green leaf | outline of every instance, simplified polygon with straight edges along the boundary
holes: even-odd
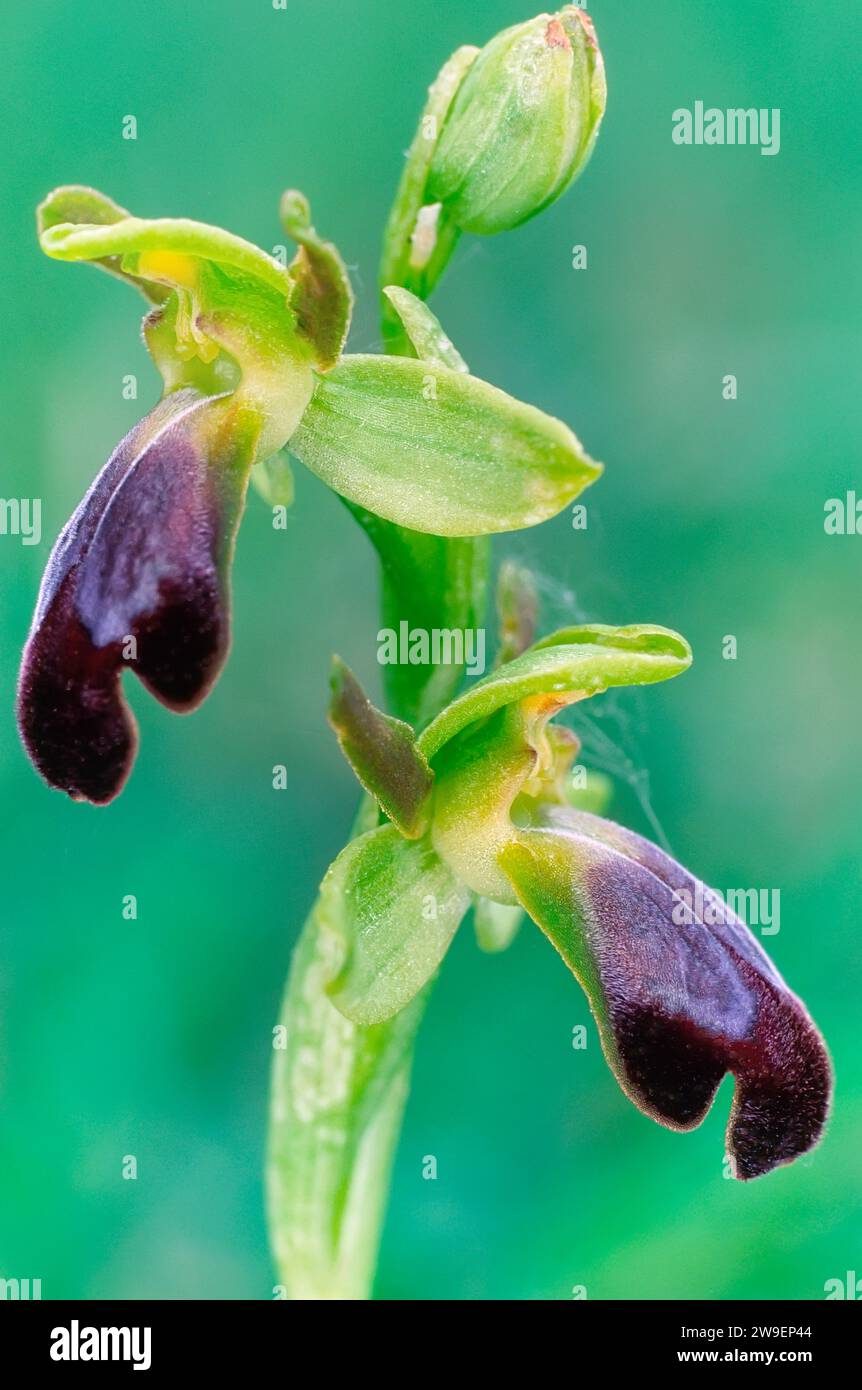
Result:
[[[470,894],[425,841],[406,841],[394,826],[384,826],[360,836],[344,849],[325,876],[321,891],[326,917],[339,938],[341,959],[327,992],[332,1002],[350,1021],[364,1025],[382,1023],[407,1006],[434,975],[470,903]]]
[[[426,209],[425,188],[432,158],[452,102],[465,75],[480,50],[466,44],[457,50],[443,67],[432,85],[413,141],[410,148],[386,228],[380,274],[381,287],[402,286],[426,299],[449,260],[458,238],[458,231],[453,222],[437,209]],[[389,300],[383,299],[383,328],[388,352],[405,353],[407,341],[402,323]]]
[[[353,305],[353,295],[346,267],[335,245],[320,238],[311,223],[310,207],[306,198],[296,190],[287,190],[282,197],[280,209],[281,220],[286,231],[299,245],[299,251],[288,272],[297,286],[290,305],[296,314],[300,331],[312,345],[317,363],[321,370],[328,370],[338,361],[348,334]]]
[[[520,905],[501,904],[481,895],[475,895],[474,904],[474,926],[478,945],[483,952],[495,954],[504,951],[513,943],[524,917],[524,912]]]
[[[328,716],[343,751],[364,788],[377,799],[382,809],[405,837],[417,839],[427,827],[427,810],[433,777],[424,758],[417,749],[414,732],[409,725],[376,709],[367,698],[358,681],[340,659],[335,658],[331,677],[332,697]]]
[[[455,371],[468,373],[468,366],[444,331],[438,319],[422,301],[408,291],[397,286],[387,286],[383,291],[385,298],[394,308],[408,336],[416,355],[420,360],[447,367]]]
[[[291,452],[336,491],[355,504],[413,530],[448,536],[471,536],[532,526],[557,514],[600,474],[602,468],[588,457],[572,432],[561,422],[471,376],[411,359],[359,355],[346,357],[329,375],[317,377],[313,397],[291,442]]]
[[[534,696],[545,697],[547,711],[599,693],[610,687],[653,683],[681,674],[691,664],[691,651],[684,637],[660,626],[639,625],[617,628],[597,624],[562,630],[539,643],[519,657],[488,675],[442,712],[419,737],[419,747],[430,763],[442,747],[470,724],[487,717],[499,709]]]

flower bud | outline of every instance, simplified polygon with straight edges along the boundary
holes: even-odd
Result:
[[[501,32],[484,47],[470,67],[456,95],[432,158],[425,198],[427,204],[442,203],[449,217],[463,231],[490,234],[514,228],[542,210],[562,193],[583,168],[591,152],[605,108],[606,88],[604,65],[590,17],[576,6],[566,5],[555,15],[545,14]]]

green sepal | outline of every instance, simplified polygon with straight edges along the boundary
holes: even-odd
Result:
[[[428,807],[433,777],[426,761],[417,748],[415,735],[410,725],[375,708],[348,667],[337,656],[333,661],[331,680],[332,696],[329,709],[329,720],[338,738],[341,748],[363,787],[376,798],[384,812],[405,837],[416,840],[424,833],[428,823]]]
[[[318,367],[323,371],[330,369],[339,359],[348,334],[353,306],[353,295],[346,267],[335,245],[320,238],[311,223],[310,207],[304,195],[296,190],[287,190],[282,197],[280,207],[281,220],[286,232],[299,245],[299,252],[287,270],[296,287],[290,304],[296,316],[298,329],[312,347]]]
[[[36,217],[38,238],[44,249],[44,236],[57,226],[92,225],[112,225],[130,218],[132,214],[108,197],[87,186],[71,185],[59,187],[51,192],[38,207]],[[107,255],[91,261],[94,265],[133,286],[152,304],[162,304],[171,292],[170,287],[127,274],[122,268],[120,255]]]
[[[412,359],[359,355],[345,357],[328,375],[316,377],[313,397],[290,444],[291,452],[345,499],[411,530],[460,537],[507,531],[537,524],[562,511],[601,471],[565,424],[472,376]]]
[[[435,853],[427,841],[406,841],[394,826],[382,826],[363,835],[346,847],[332,865],[321,886],[321,901],[327,920],[338,937],[340,960],[326,991],[332,1002],[350,1021],[364,1025],[381,1023],[403,1010],[433,977],[470,903],[470,892]]]
[[[286,316],[293,319],[286,307],[294,287],[288,270],[255,245],[217,227],[182,218],[141,219],[127,212],[94,190],[87,190],[92,196],[92,210],[104,214],[92,223],[57,220],[62,208],[87,210],[71,196],[79,190],[64,187],[56,190],[44,201],[39,210],[39,237],[41,249],[51,258],[67,261],[101,261],[106,257],[122,257],[126,263],[121,268],[130,275],[147,281],[152,279],[169,290],[184,282],[171,273],[169,259],[154,276],[136,268],[148,254],[170,253],[211,262],[233,273],[237,282],[251,280],[269,288],[282,299]],[[123,215],[108,221],[107,214],[112,210]]]
[[[501,708],[534,696],[544,697],[545,713],[602,692],[609,687],[653,683],[681,674],[691,663],[691,649],[683,637],[669,629],[654,625],[611,626],[595,624],[563,629],[542,640],[518,658],[492,672],[444,710],[420,735],[419,746],[430,763],[442,747],[470,724],[487,717]]]
[[[515,901],[511,883],[500,867],[500,856],[517,833],[516,826],[538,820],[547,804],[563,804],[569,767],[579,745],[571,731],[548,722],[564,707],[614,686],[649,683],[680,674],[690,663],[690,651],[680,636],[660,628],[595,628],[578,629],[582,642],[535,647],[496,671],[457,700],[420,735],[419,744],[436,774],[431,836],[435,850],[474,891],[506,905]]]

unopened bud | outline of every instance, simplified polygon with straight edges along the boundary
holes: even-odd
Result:
[[[450,219],[463,231],[488,234],[514,228],[536,214],[560,195],[583,168],[591,152],[605,108],[606,90],[604,66],[591,19],[583,10],[568,4],[554,15],[545,14],[501,32],[484,47],[470,67],[458,91],[435,150],[426,187],[426,203],[442,202]]]

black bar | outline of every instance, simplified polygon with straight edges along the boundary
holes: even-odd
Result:
[[[136,1374],[158,1380],[163,1373],[203,1372],[278,1375],[287,1379],[332,1373],[341,1343],[328,1335],[355,1315],[328,1305],[326,1311],[286,1302],[118,1302],[6,1301],[0,1305],[0,1343],[4,1364],[26,1375],[32,1369],[58,1377]],[[629,1370],[650,1376],[668,1369],[710,1365],[764,1371],[800,1366],[820,1372],[853,1364],[860,1326],[856,1310],[843,1301],[702,1303],[573,1301],[541,1315],[555,1341],[544,1345],[541,1361],[565,1365],[567,1375],[587,1374],[590,1366],[606,1375]],[[436,1354],[449,1372],[459,1359],[461,1345],[468,1361],[478,1354],[489,1362],[518,1350],[518,1327],[509,1323],[504,1333],[498,1323],[456,1326],[456,1341],[444,1334],[438,1315],[425,1313],[417,1325],[416,1344],[424,1374]],[[354,1344],[353,1358],[360,1361],[373,1350],[374,1361],[366,1363],[365,1374],[382,1365],[379,1314],[372,1305],[356,1328],[376,1332],[374,1344]],[[394,1326],[391,1366],[411,1375],[402,1353],[404,1326]],[[535,1365],[536,1343],[520,1343],[521,1350]],[[307,1364],[317,1355],[322,1359],[319,1369]]]

